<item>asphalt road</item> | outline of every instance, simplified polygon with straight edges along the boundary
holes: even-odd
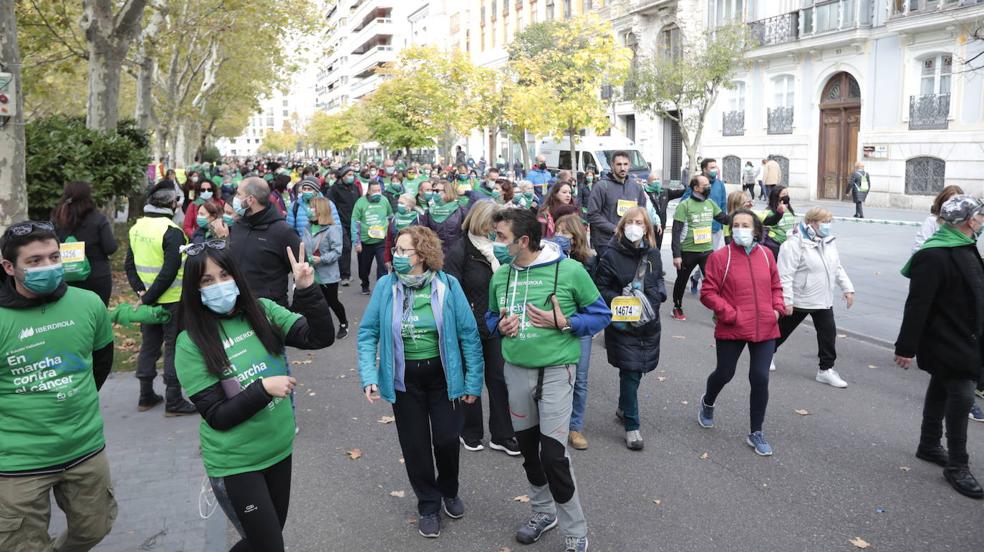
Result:
[[[850,540],[858,537],[871,544],[870,551],[970,551],[984,547],[984,503],[957,495],[944,481],[941,468],[915,459],[923,392],[929,376],[917,370],[904,371],[892,365],[891,351],[870,342],[845,337],[838,340],[840,372],[851,386],[841,391],[815,382],[816,350],[814,331],[802,326],[778,354],[765,430],[777,453],[771,458],[758,458],[743,441],[748,429],[747,359],[743,359],[739,374],[718,399],[716,429],[704,430],[696,424],[696,406],[715,359],[709,313],[688,295],[688,322],[670,320],[668,304],[661,308],[663,330],[660,368],[643,379],[640,395],[645,451],[633,452],[625,449],[621,427],[613,421],[618,391],[617,372],[607,364],[601,335],[595,338],[586,423],[589,451],[572,451],[580,495],[588,521],[592,551],[844,551],[857,550]],[[356,332],[317,354],[291,351],[290,359],[313,362],[292,366],[302,386],[296,411],[301,429],[295,447],[291,513],[285,532],[290,551],[416,550],[441,551],[563,550],[562,537],[554,530],[538,544],[526,547],[515,542],[513,532],[529,513],[529,506],[513,499],[528,492],[520,460],[490,450],[474,453],[462,450],[460,482],[467,515],[460,521],[445,520],[440,539],[424,539],[415,532],[416,503],[402,464],[395,425],[377,421],[393,412],[387,403],[368,404],[360,392],[355,360]],[[354,287],[341,289],[354,329],[366,300]],[[984,458],[984,423],[969,427],[971,461]],[[359,448],[362,457],[352,460],[345,452]],[[865,280],[859,267],[852,275],[859,284]]]

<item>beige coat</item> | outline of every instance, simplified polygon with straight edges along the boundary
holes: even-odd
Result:
[[[763,174],[763,181],[766,186],[770,186],[779,185],[782,180],[782,171],[780,166],[777,161],[770,159],[765,163]]]

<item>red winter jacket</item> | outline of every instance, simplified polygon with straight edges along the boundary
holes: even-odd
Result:
[[[716,317],[715,339],[738,340],[752,342],[762,342],[780,337],[775,311],[785,313],[782,289],[775,260],[771,251],[758,244],[747,255],[744,247],[732,243],[712,253],[708,259],[701,291],[701,302],[713,311]]]

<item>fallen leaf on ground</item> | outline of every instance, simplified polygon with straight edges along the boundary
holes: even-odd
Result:
[[[313,361],[309,359],[308,359],[301,361],[301,363],[306,365],[308,364],[312,364]]]
[[[673,335],[672,338],[677,339],[686,339],[686,336]]]
[[[804,409],[796,409],[794,412],[799,415],[804,416],[810,415],[810,412]]]
[[[313,391],[308,393],[309,396],[315,396],[316,394],[317,393]]]
[[[516,501],[522,503],[527,503],[531,500],[530,499],[528,495],[521,495],[513,498],[513,501]]]
[[[662,502],[660,499],[654,499],[653,502],[655,505],[660,506]]]
[[[707,452],[705,452],[701,454],[699,458],[702,460],[706,460],[709,459],[709,453]]]
[[[846,338],[849,337],[845,334],[837,334],[837,337],[840,338]]]
[[[870,369],[875,369],[878,367],[875,365],[869,364],[868,367]]]
[[[362,457],[362,452],[360,449],[356,448],[346,452],[346,454],[350,459],[354,460],[358,459]]]
[[[406,494],[407,493],[403,490],[398,490],[394,491],[391,491],[389,494],[390,496],[400,498],[404,498]]]
[[[687,405],[689,404],[688,401],[684,400],[682,401],[681,402],[682,405]]]
[[[899,468],[901,471],[906,472],[911,471],[911,467],[907,466],[900,466],[900,468]]]
[[[496,552],[512,552],[512,550],[510,548],[506,547],[502,547]]]
[[[292,363],[290,364],[295,365],[301,365],[303,361],[295,360],[290,362]]]
[[[666,379],[666,377],[662,376],[657,376],[657,380],[660,382],[664,382]]]
[[[855,537],[849,541],[851,544],[860,549],[865,549],[871,546],[868,542],[864,540],[859,537]]]
[[[402,457],[398,459],[399,463],[404,464],[405,464],[405,459]]]
[[[382,424],[387,424],[391,423],[395,421],[395,417],[391,416],[383,416],[378,420],[377,421]]]

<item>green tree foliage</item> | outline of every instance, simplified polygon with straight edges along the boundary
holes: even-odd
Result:
[[[26,170],[31,218],[47,219],[51,210],[57,203],[66,182],[83,179],[92,183],[94,200],[100,205],[108,203],[114,196],[121,197],[142,189],[146,182],[146,168],[150,160],[148,135],[130,120],[121,120],[114,131],[100,131],[87,128],[83,116],[70,117],[58,115],[33,120],[26,125],[27,146],[26,151]]]

